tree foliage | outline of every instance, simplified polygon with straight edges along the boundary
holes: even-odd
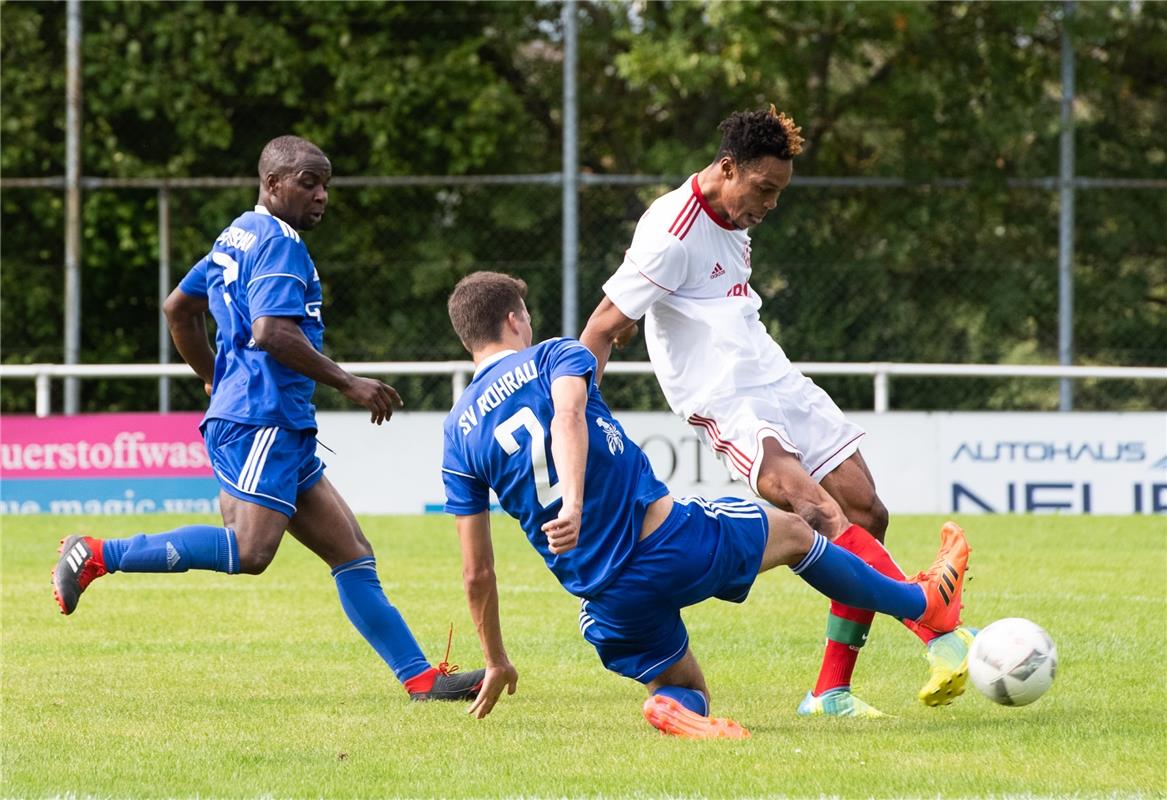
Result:
[[[654,186],[586,187],[580,193],[580,317],[585,320],[648,201],[713,158],[717,122],[734,110],[775,102],[802,124],[809,148],[796,162],[796,177],[857,176],[909,180],[899,188],[841,188],[796,183],[754,237],[754,287],[764,298],[764,319],[794,360],[1057,362],[1057,194],[1053,187],[1017,187],[1014,182],[1058,175],[1061,30],[1068,23],[1077,66],[1076,143],[1079,176],[1167,178],[1166,4],[1133,2],[1080,4],[1067,22],[1061,3],[871,3],[653,2],[579,5],[579,162],[586,173],[667,175]],[[290,131],[315,140],[331,155],[337,176],[541,174],[560,170],[563,129],[561,6],[545,2],[83,3],[84,173],[92,177],[251,176],[264,141]],[[527,278],[540,334],[560,333],[561,211],[558,185],[449,184],[426,186],[334,186],[328,221],[307,239],[325,284],[330,353],[336,358],[404,360],[463,357],[445,319],[444,299],[456,278],[475,268],[506,269]],[[1075,241],[1076,363],[1167,364],[1167,191],[1084,188],[1077,193]],[[83,361],[157,360],[157,196],[147,189],[86,191],[83,212]],[[0,6],[0,167],[5,178],[64,174],[65,4],[8,2]],[[3,194],[2,333],[5,362],[62,361],[63,199],[60,190],[6,189]],[[1051,383],[953,381],[906,385],[894,395],[896,408],[1050,408],[1057,395]],[[178,266],[196,261],[222,226],[254,201],[250,188],[173,191],[171,256]],[[1083,407],[1165,407],[1163,386],[1099,384],[1078,390]],[[149,408],[154,392],[146,383],[84,383],[87,409]],[[402,381],[413,408],[448,403],[442,381]],[[625,381],[611,386],[620,405],[660,404],[651,381]],[[870,389],[863,380],[825,381],[846,408],[870,405]],[[3,409],[29,408],[27,388],[8,381],[0,398]],[[178,402],[195,407],[201,402],[193,382]],[[950,177],[968,178],[967,187],[936,184]]]

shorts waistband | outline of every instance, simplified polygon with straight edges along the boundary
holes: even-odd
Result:
[[[662,535],[667,535],[682,525],[689,515],[689,503],[673,497],[673,506],[670,512],[657,528],[647,536],[639,540],[638,545],[650,542]]]

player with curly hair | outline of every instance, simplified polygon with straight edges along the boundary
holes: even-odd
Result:
[[[749,229],[763,221],[793,179],[793,159],[801,153],[804,139],[794,121],[771,104],[768,109],[733,113],[718,125],[723,137],[714,161],[673,191],[657,199],[641,217],[623,263],[603,287],[605,296],[592,314],[580,338],[595,355],[602,373],[614,345],[620,346],[636,332],[636,321],[644,317],[647,348],[658,380],[672,410],[688,422],[731,473],[769,503],[800,515],[812,528],[893,578],[904,576],[882,544],[889,518],[858,447],[864,431],[845,417],[830,397],[794,367],[758,316],[762,301],[752,288]],[[818,679],[797,710],[800,715],[876,717],[881,713],[851,693],[851,680],[860,647],[865,645],[873,614],[833,601],[828,619],[826,651]],[[944,705],[963,692],[972,633],[963,627],[942,636],[905,621],[926,645],[932,675],[918,695],[928,705]]]

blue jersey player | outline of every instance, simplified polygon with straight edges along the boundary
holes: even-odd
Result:
[[[473,699],[482,683],[483,670],[458,674],[443,661],[436,669],[425,658],[401,614],[388,601],[380,584],[372,549],[347,503],[324,475],[324,464],[316,457],[315,383],[327,384],[370,412],[372,422],[381,425],[402,402],[394,389],[380,381],[349,374],[322,353],[324,327],[320,278],[299,232],[319,225],[326,207],[332,164],[317,146],[296,136],[282,136],[266,144],[259,161],[260,192],[257,205],[234,220],[217,238],[210,252],[192,268],[164,305],[171,333],[179,353],[204,381],[211,400],[201,428],[220,490],[224,526],[193,525],[162,533],[106,540],[73,535],[62,541],[61,557],[54,572],[54,593],[63,614],[72,614],[81,594],[93,579],[112,572],[183,572],[193,568],[259,575],[271,562],[286,530],[330,566],[343,608],[352,623],[387,664],[413,699]],[[209,348],[204,317],[208,309],[217,323],[216,351]]]
[[[749,734],[738,722],[709,716],[709,693],[700,668],[691,651],[680,609],[711,597],[742,603],[759,572],[785,564],[818,590],[836,599],[948,632],[959,624],[961,590],[969,551],[962,531],[950,522],[943,527],[941,550],[932,568],[905,582],[889,579],[815,532],[797,515],[734,498],[675,500],[606,406],[595,383],[596,358],[575,339],[552,339],[533,346],[525,282],[504,274],[479,271],[461,280],[449,298],[450,321],[476,365],[475,376],[444,422],[443,469],[447,511],[455,515],[462,551],[465,589],[486,659],[486,680],[468,712],[481,719],[491,711],[504,689],[513,694],[519,677],[502,643],[489,511],[491,489],[504,510],[517,519],[526,536],[564,587],[581,599],[580,629],[607,668],[644,684],[650,694],[642,709],[649,723],[666,733],[699,738],[742,738]]]

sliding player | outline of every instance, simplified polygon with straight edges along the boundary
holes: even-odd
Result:
[[[969,550],[962,531],[952,522],[943,526],[941,551],[931,569],[907,581],[890,580],[814,531],[799,516],[734,498],[674,500],[653,473],[646,457],[613,417],[595,385],[596,359],[579,341],[555,338],[533,346],[525,282],[497,272],[477,272],[461,280],[448,300],[452,325],[477,366],[474,378],[445,420],[443,470],[448,512],[454,513],[462,548],[465,589],[486,659],[486,681],[469,711],[479,718],[488,715],[503,691],[515,692],[518,674],[507,654],[502,640],[489,511],[491,489],[565,588],[581,599],[580,628],[607,668],[646,685],[650,696],[642,708],[647,721],[665,733],[702,738],[743,738],[749,734],[738,722],[709,716],[709,693],[701,670],[691,650],[679,610],[711,597],[742,603],[759,572],[784,564],[818,590],[857,607],[877,610],[942,632],[959,625],[960,599]]]

